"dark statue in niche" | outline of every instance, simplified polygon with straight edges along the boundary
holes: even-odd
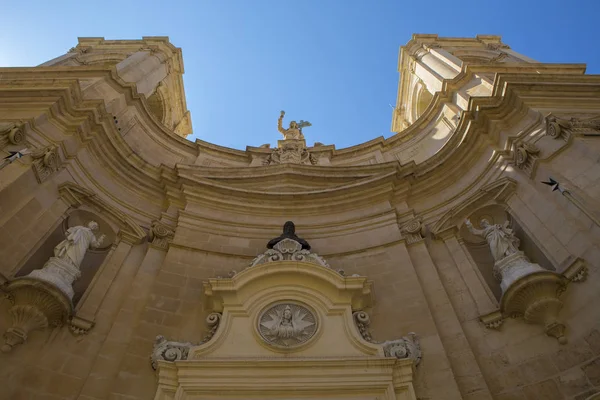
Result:
[[[301,244],[303,250],[310,250],[311,248],[307,241],[298,237],[295,233],[295,224],[291,221],[286,221],[283,227],[283,233],[279,237],[275,238],[268,242],[267,247],[268,249],[272,249],[275,245],[285,239],[291,239]]]

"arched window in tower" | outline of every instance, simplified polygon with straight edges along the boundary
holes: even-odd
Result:
[[[148,105],[151,113],[156,117],[158,121],[164,124],[165,120],[165,115],[164,102],[162,96],[157,89],[147,100]]]

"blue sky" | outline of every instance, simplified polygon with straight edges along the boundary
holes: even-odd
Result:
[[[0,66],[34,66],[62,54],[77,43],[77,37],[102,36],[108,39],[138,39],[144,36],[169,36],[172,42],[183,50],[185,69],[184,80],[188,105],[192,115],[194,132],[188,139],[199,139],[242,150],[248,145],[275,144],[280,137],[275,126],[280,110],[286,110],[286,121],[303,119],[312,122],[313,126],[303,129],[309,145],[317,141],[343,148],[381,136],[390,137],[391,105],[395,105],[398,79],[397,64],[399,47],[407,42],[413,33],[436,33],[441,36],[470,37],[480,34],[497,34],[516,51],[542,62],[567,63],[587,63],[589,75],[600,73],[599,31],[597,18],[600,8],[598,0],[563,1],[555,0],[450,1],[360,0],[282,0],[110,1],[25,0],[4,2],[0,32]]]

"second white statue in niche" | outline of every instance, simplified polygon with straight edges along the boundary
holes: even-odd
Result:
[[[97,222],[91,221],[85,226],[76,226],[69,228],[66,233],[66,238],[54,248],[54,257],[51,257],[44,265],[42,269],[38,269],[31,272],[28,277],[45,281],[53,285],[63,292],[69,299],[73,298],[74,292],[72,286],[73,281],[77,279],[81,276],[80,267],[86,253],[89,248],[93,248],[100,247],[105,237],[104,233],[97,238],[96,233],[99,229]]]
[[[485,237],[489,245],[493,257],[496,262],[510,255],[518,252],[519,240],[514,234],[513,230],[508,227],[509,222],[507,220],[504,225],[496,224],[492,224],[486,219],[482,219],[480,223],[483,229],[476,229],[472,224],[468,218],[465,222],[467,227],[471,233],[477,236]]]
[[[103,234],[96,238],[95,232],[97,232],[99,227],[96,221],[91,221],[85,226],[76,226],[69,228],[66,233],[66,239],[64,240],[55,247],[54,252],[55,257],[69,261],[75,266],[79,268],[87,250],[90,248],[96,248],[101,246],[106,236]]]

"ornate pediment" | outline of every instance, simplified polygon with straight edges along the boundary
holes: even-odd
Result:
[[[249,267],[226,278],[212,278],[204,283],[204,303],[206,308],[220,317],[218,328],[208,339],[196,344],[185,342],[171,342],[162,337],[158,337],[152,359],[153,367],[158,369],[159,388],[155,399],[172,399],[175,392],[186,398],[195,398],[194,388],[202,387],[204,396],[216,399],[229,398],[287,398],[286,393],[304,393],[306,398],[321,399],[339,391],[349,383],[367,398],[416,400],[412,383],[414,369],[420,360],[420,345],[414,334],[388,341],[374,341],[368,330],[368,321],[356,318],[373,306],[372,283],[364,276],[346,276],[329,268],[326,261],[311,251],[310,243],[296,235],[294,224],[288,220],[281,235],[269,241],[266,252],[255,259]],[[282,381],[280,372],[284,366],[288,372]],[[223,394],[223,386],[229,387],[228,394]],[[319,375],[320,379],[305,379]],[[380,386],[373,382],[387,382]]]

